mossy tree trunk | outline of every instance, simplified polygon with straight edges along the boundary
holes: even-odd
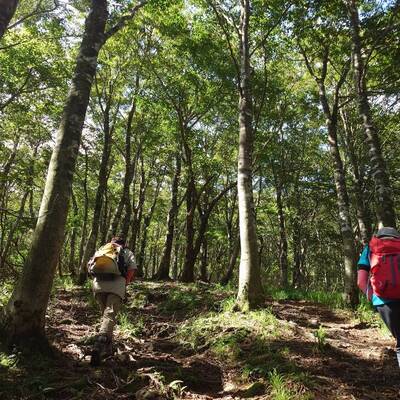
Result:
[[[378,221],[381,226],[387,226],[396,227],[396,216],[394,208],[393,196],[388,173],[382,152],[379,135],[373,118],[368,97],[366,75],[366,71],[362,54],[363,49],[360,31],[361,30],[358,10],[356,0],[347,0],[347,7],[352,30],[353,58],[354,79],[359,111],[363,126],[370,154],[370,165],[372,169],[372,175],[375,185],[376,209]]]
[[[104,42],[104,34],[108,13],[106,0],[92,0],[90,11],[86,20],[84,33],[77,59],[71,88],[64,109],[55,147],[50,162],[42,201],[30,251],[24,266],[23,274],[17,283],[2,316],[2,327],[9,341],[18,341],[23,338],[44,338],[45,315],[55,272],[63,240],[73,176],[93,79],[96,71],[98,54]]]

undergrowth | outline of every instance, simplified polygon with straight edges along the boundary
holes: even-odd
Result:
[[[0,284],[0,307],[5,306],[7,303],[11,295],[13,287],[13,284],[10,282],[5,282]]]
[[[272,298],[274,300],[296,300],[294,301],[306,300],[312,302],[323,304],[331,308],[336,309],[344,309],[348,308],[344,299],[340,292],[314,291],[310,291],[295,289],[269,289],[266,293],[268,297]]]

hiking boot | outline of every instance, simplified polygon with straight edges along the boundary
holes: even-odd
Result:
[[[92,350],[90,364],[93,366],[97,366],[101,363],[102,359],[111,355],[112,355],[112,347],[111,338],[105,335],[99,335],[96,339]]]

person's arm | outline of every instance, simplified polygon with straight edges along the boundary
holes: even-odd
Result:
[[[369,248],[370,247],[366,246],[360,256],[358,263],[357,284],[359,288],[367,297],[370,300],[372,296],[372,291],[369,284],[370,267],[369,258]]]
[[[369,272],[363,269],[359,269],[358,272],[357,280],[357,284],[360,290],[365,294],[366,294],[368,286]]]
[[[136,273],[135,275],[136,269],[131,269],[127,271],[126,280],[126,285],[127,285],[132,282],[134,281],[135,277]]]
[[[126,249],[126,262],[127,268],[126,281],[126,285],[135,280],[137,268],[134,256],[132,252],[128,249]]]

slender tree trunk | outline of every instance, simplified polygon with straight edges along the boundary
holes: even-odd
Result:
[[[278,212],[279,226],[280,241],[279,242],[279,262],[281,274],[281,285],[284,289],[288,287],[288,246],[286,232],[285,221],[285,217],[283,204],[282,197],[282,190],[281,179],[277,175],[277,171],[273,171],[274,175],[276,194],[276,203]]]
[[[147,181],[144,166],[143,157],[141,160],[141,178],[139,192],[139,196],[137,204],[132,207],[134,211],[131,215],[125,215],[124,226],[125,228],[129,220],[131,227],[132,231],[131,238],[129,243],[129,247],[135,254],[137,243],[137,241],[140,236],[140,231],[141,223],[143,215],[143,209],[145,201],[146,195]],[[139,264],[137,265],[138,271],[138,275],[143,277],[143,265]],[[125,233],[124,229],[122,233]]]
[[[87,232],[88,214],[89,203],[88,188],[88,154],[85,148],[85,174],[83,183],[84,199],[84,209],[82,226],[81,231],[81,238],[79,248],[79,258],[78,256],[79,265],[78,269],[80,267],[83,255],[84,248],[84,244],[86,243]]]
[[[111,151],[112,128],[110,125],[110,116],[111,100],[109,100],[105,110],[104,111],[104,139],[102,155],[99,172],[97,189],[96,193],[94,209],[91,228],[88,240],[87,240],[80,266],[79,283],[82,284],[86,281],[87,273],[87,264],[90,258],[95,252],[100,223],[101,214],[103,206],[104,194],[107,188],[108,172],[108,168]]]
[[[194,226],[195,200],[195,192],[196,190],[194,180],[190,175],[188,178],[188,182],[186,198],[186,207],[187,211],[186,220],[186,240],[185,261],[181,278],[181,282],[194,282],[194,265],[195,261],[194,254]]]
[[[117,234],[124,206],[126,211],[126,214],[130,216],[131,212],[130,199],[130,189],[135,173],[136,165],[140,150],[140,145],[132,162],[132,125],[133,119],[136,109],[136,102],[134,99],[128,117],[125,136],[125,173],[122,194],[109,228],[109,236],[111,237]],[[124,236],[127,236],[129,229],[129,218],[127,223],[123,225],[121,230],[124,231]]]
[[[78,226],[77,227],[78,207],[75,196],[73,190],[71,194],[71,195],[73,207],[73,223],[72,230],[70,236],[70,251],[68,259],[68,269],[71,276],[71,277],[75,279],[77,274],[77,271],[75,267],[76,242]]]
[[[19,138],[13,142],[13,148],[5,163],[1,166],[0,177],[0,207],[5,208],[4,200],[8,191],[8,177],[11,170],[13,166],[17,155],[19,143]],[[35,151],[36,154],[36,148]]]
[[[293,232],[293,270],[292,287],[295,289],[301,288],[302,283],[301,262],[301,237],[300,230],[297,225],[299,224],[295,222]]]
[[[159,193],[160,187],[162,182],[162,178],[160,177],[159,176],[160,181],[157,183],[157,187],[155,191],[154,196],[153,202],[150,208],[146,214],[143,220],[142,234],[142,238],[139,255],[138,256],[138,265],[142,265],[142,267],[145,263],[145,252],[147,244],[147,238],[148,228],[150,224],[155,208]]]
[[[347,188],[344,168],[340,153],[337,134],[338,120],[339,96],[340,90],[344,83],[349,70],[349,64],[346,63],[343,68],[339,79],[334,90],[333,103],[330,108],[326,91],[325,82],[327,74],[329,57],[329,48],[325,47],[323,55],[321,73],[320,77],[316,76],[313,67],[310,63],[304,50],[302,51],[306,64],[311,76],[313,76],[319,89],[319,99],[326,119],[328,134],[328,142],[334,169],[334,179],[336,190],[341,234],[343,243],[345,283],[344,294],[346,302],[354,307],[358,302],[358,292],[356,282],[356,262],[355,243],[351,220],[350,205]]]
[[[328,131],[330,147],[330,151],[334,165],[334,179],[336,188],[340,225],[344,249],[345,289],[345,299],[347,303],[355,306],[358,302],[358,297],[356,283],[356,257],[354,243],[354,238],[351,221],[349,200],[346,186],[344,169],[340,154],[337,140],[336,129],[337,129],[335,121],[328,122]]]
[[[19,1],[20,0],[0,0],[0,41],[3,36],[17,8]]]
[[[201,253],[200,273],[200,279],[205,282],[208,282],[208,275],[207,271],[208,261],[208,243],[207,238],[204,238],[202,242]]]
[[[181,157],[178,152],[176,155],[176,162],[175,173],[172,184],[171,191],[171,204],[170,209],[168,214],[167,227],[167,231],[163,253],[159,267],[155,278],[161,280],[165,280],[169,279],[171,256],[172,251],[175,227],[175,220],[177,216],[178,212],[178,195],[179,183],[181,171]]]
[[[180,248],[179,237],[179,232],[176,228],[175,234],[174,235],[176,239],[175,242],[173,258],[172,273],[172,278],[173,280],[177,280],[179,275],[179,257],[180,251],[179,253]]]
[[[85,23],[85,30],[77,59],[74,75],[72,81],[72,87],[67,98],[55,147],[50,161],[45,188],[31,247],[23,272],[3,313],[2,324],[9,340],[16,341],[25,338],[44,338],[45,316],[50,293],[63,239],[74,171],[93,79],[96,71],[98,53],[104,41],[104,32],[108,13],[106,0],[92,0],[91,9]]]
[[[362,57],[362,44],[360,34],[360,23],[358,10],[356,0],[347,0],[348,11],[352,30],[353,52],[353,63],[355,83],[359,112],[362,120],[364,131],[370,154],[370,164],[372,168],[372,175],[375,184],[376,206],[376,210],[379,223],[383,226],[387,226],[396,227],[396,216],[394,208],[392,189],[390,184],[390,180],[382,153],[380,139],[372,115],[367,92],[366,71]]]
[[[361,244],[366,245],[370,240],[372,233],[371,215],[365,197],[362,181],[363,178],[360,172],[359,163],[354,146],[354,132],[349,123],[347,114],[342,109],[340,113],[342,119],[346,140],[346,149],[350,163],[352,172],[354,196],[355,197],[357,218],[360,234]]]
[[[250,74],[251,74],[250,62],[249,39],[250,0],[240,0],[241,7],[240,24],[240,72],[239,129],[238,187],[238,199],[241,254],[239,273],[239,286],[237,298],[237,308],[243,311],[245,311],[257,305],[260,301],[262,297],[262,290],[260,268],[258,257],[258,249],[255,214],[252,183],[252,168],[253,134],[252,124],[253,120],[252,107],[252,95]]]
[[[235,241],[232,252],[230,258],[227,271],[223,278],[222,278],[220,282],[222,286],[223,285],[226,286],[232,278],[234,269],[235,269],[236,264],[240,249],[240,240],[239,235],[238,235]]]
[[[15,221],[11,227],[9,232],[8,237],[3,250],[2,251],[0,257],[0,270],[3,270],[4,265],[6,260],[16,231],[21,222],[24,213],[25,207],[26,202],[30,191],[26,191],[21,200],[20,208],[18,212],[18,214]]]

